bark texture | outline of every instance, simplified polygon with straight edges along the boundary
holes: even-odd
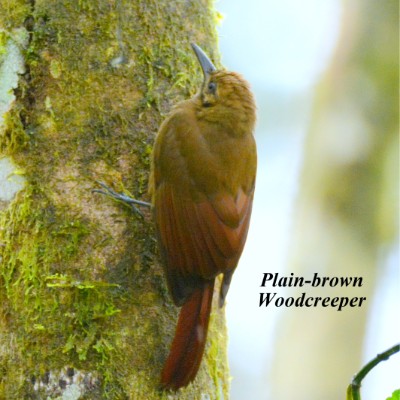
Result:
[[[189,47],[192,41],[200,44],[217,63],[215,22],[217,17],[211,0],[194,1],[124,0],[107,1],[65,0],[46,1],[0,0],[0,55],[8,57],[10,45],[24,58],[23,67],[14,74],[18,79],[17,84],[6,82],[14,96],[10,101],[0,128],[0,153],[13,159],[26,180],[26,185],[9,204],[4,204],[0,217],[0,398],[11,399],[69,398],[74,399],[174,399],[227,398],[229,376],[226,361],[225,329],[223,311],[212,313],[206,355],[196,381],[178,394],[165,394],[158,389],[159,375],[173,336],[178,310],[171,304],[158,258],[150,214],[140,219],[126,206],[90,192],[96,187],[95,180],[103,181],[120,191],[125,190],[137,198],[147,200],[147,183],[152,143],[160,122],[173,104],[194,94],[201,81],[201,72]]]

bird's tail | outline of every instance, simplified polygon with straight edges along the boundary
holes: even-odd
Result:
[[[169,389],[176,390],[187,385],[194,380],[200,365],[205,346],[212,301],[214,285],[214,280],[206,283],[203,287],[196,289],[183,306],[180,312],[175,334],[171,347],[170,352],[163,369],[161,377],[161,384],[164,389]]]

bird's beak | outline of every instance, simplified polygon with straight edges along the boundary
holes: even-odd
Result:
[[[216,71],[216,68],[208,57],[200,47],[193,43],[191,43],[192,48],[196,55],[203,71],[205,81],[212,71]]]

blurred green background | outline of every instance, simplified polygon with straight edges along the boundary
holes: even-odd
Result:
[[[398,239],[399,169],[398,124],[398,2],[367,0],[303,0],[220,0],[215,5],[223,17],[219,29],[222,60],[226,68],[241,72],[251,83],[258,102],[258,125],[256,135],[258,145],[259,163],[254,211],[248,241],[228,296],[227,313],[230,339],[229,350],[232,379],[232,399],[297,400],[337,400],[345,397],[346,388],[352,376],[368,360],[399,341],[399,252]],[[308,296],[367,296],[367,303],[361,308],[349,308],[339,312],[333,309],[258,307],[263,272],[276,272],[311,277],[316,271],[322,276],[363,276],[363,288],[318,288],[305,290]],[[385,399],[399,386],[400,357],[396,356],[373,371],[363,384],[363,400]],[[301,288],[275,288],[279,296],[297,296],[302,292]]]

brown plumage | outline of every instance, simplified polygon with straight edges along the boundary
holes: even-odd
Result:
[[[220,292],[220,306],[222,306],[233,274],[243,249],[247,234],[251,212],[256,174],[256,150],[253,132],[255,121],[255,103],[247,82],[237,73],[217,70],[198,46],[192,45],[204,72],[204,81],[200,92],[194,97],[177,105],[160,127],[154,147],[150,184],[154,217],[169,290],[175,304],[182,307],[170,353],[162,372],[161,383],[164,388],[176,390],[192,381],[196,375],[204,352],[213,293],[215,277],[222,273],[224,277]]]

